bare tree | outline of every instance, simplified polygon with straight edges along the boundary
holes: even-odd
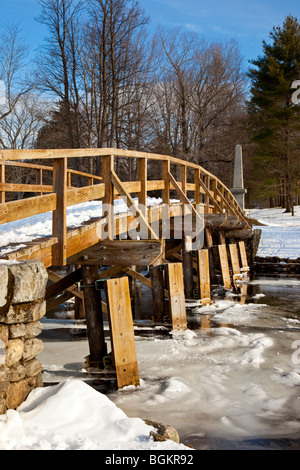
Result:
[[[43,90],[54,94],[62,104],[68,130],[68,146],[71,148],[80,147],[80,133],[78,127],[78,121],[75,120],[76,126],[72,117],[72,112],[78,113],[79,101],[79,93],[77,83],[77,55],[76,53],[78,40],[79,22],[79,14],[83,5],[83,1],[71,0],[38,0],[43,10],[37,20],[48,26],[50,35],[42,53],[38,59],[38,81],[39,87]]]
[[[227,44],[213,43],[208,43],[195,34],[183,32],[177,29],[173,31],[159,31],[157,39],[158,48],[162,53],[159,72],[156,82],[155,92],[156,102],[156,111],[153,122],[157,133],[156,144],[161,145],[164,152],[169,149],[173,155],[203,164],[209,169],[211,161],[224,160],[227,149],[223,149],[222,157],[216,151],[215,140],[224,139],[225,134],[232,134],[232,126],[239,123],[237,116],[243,113],[243,105],[245,98],[245,77],[242,70],[242,61],[235,43],[231,42]],[[230,160],[233,156],[232,150],[237,142],[236,137],[231,141]]]
[[[39,96],[27,93],[21,97],[11,113],[0,121],[0,140],[1,146],[5,149],[19,149],[34,148],[38,133],[44,123],[49,111],[49,106],[41,100]]]
[[[7,118],[14,110],[21,99],[34,88],[34,83],[28,72],[26,60],[28,53],[28,48],[21,38],[19,27],[15,25],[10,25],[3,30],[0,41],[0,81],[1,87],[0,120]]]

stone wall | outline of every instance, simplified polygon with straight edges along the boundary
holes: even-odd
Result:
[[[42,329],[40,321],[45,314],[45,292],[48,276],[43,263],[35,261],[6,262],[1,259],[0,264],[0,414],[6,413],[7,409],[15,409],[25,400],[32,389],[43,385],[42,378],[42,363],[35,357],[43,350],[43,342],[37,338]]]

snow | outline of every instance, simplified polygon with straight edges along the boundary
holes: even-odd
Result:
[[[113,404],[108,397],[96,391],[82,381],[66,380],[55,386],[36,389],[30,393],[29,398],[16,410],[9,410],[4,418],[0,419],[0,450],[25,450],[105,450],[110,449],[123,450],[176,449],[185,449],[184,445],[176,444],[171,441],[166,444],[154,442],[149,436],[149,432],[154,429],[139,418],[128,418],[122,410]]]
[[[293,216],[289,213],[285,213],[285,210],[280,208],[272,209],[255,209],[247,211],[248,215],[262,224],[256,227],[262,231],[262,235],[257,256],[261,257],[276,256],[280,258],[297,259],[300,255],[300,206],[295,206],[295,215]]]
[[[7,252],[12,251],[11,244],[14,244],[13,249],[17,250],[25,247],[24,243],[43,237],[51,236],[52,232],[52,211],[16,221],[0,225],[0,255],[4,256]],[[67,208],[67,224],[68,228],[75,228],[80,226],[85,222],[91,219],[102,217],[102,205],[101,201],[91,201],[72,206]],[[129,211],[123,199],[116,199],[114,202],[114,210],[116,214],[121,214]],[[160,204],[162,200],[158,198],[147,198],[147,207]]]
[[[42,362],[44,383],[59,383],[34,390],[17,410],[10,410],[0,418],[0,450],[161,450],[191,451],[183,444],[177,444],[171,441],[156,442],[148,435],[153,428],[142,420],[149,419],[172,425],[179,431],[181,441],[202,448],[209,448],[213,439],[238,441],[255,437],[268,438],[300,438],[300,404],[299,387],[300,383],[299,324],[299,278],[255,279],[249,283],[250,296],[245,304],[241,297],[230,294],[225,299],[216,299],[212,305],[201,308],[198,302],[189,303],[188,321],[193,322],[193,328],[160,336],[156,327],[152,335],[136,335],[136,347],[140,379],[140,387],[127,387],[104,395],[88,385],[84,359],[88,354],[88,343],[85,337],[73,340],[74,332],[86,328],[67,317],[46,318],[42,320],[45,337],[44,349],[38,357]],[[300,212],[297,206],[295,219],[279,210],[251,211],[251,215],[267,225],[258,227],[263,229],[260,256],[288,254],[293,258],[300,256]],[[77,224],[100,209],[87,202],[82,220],[80,207],[74,208],[69,218],[75,216]],[[144,305],[151,302],[151,292],[142,286],[141,301]],[[30,237],[42,233],[42,227],[36,218]],[[289,244],[287,229],[295,230],[298,234],[293,243]],[[145,325],[141,322],[134,329],[142,334]],[[267,247],[272,235],[279,245]],[[0,243],[6,240],[2,225]],[[272,303],[276,292],[280,305]],[[16,242],[16,229],[10,229]],[[19,235],[26,235],[19,225]],[[54,341],[52,334],[58,336]]]

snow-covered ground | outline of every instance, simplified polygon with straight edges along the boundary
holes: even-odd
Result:
[[[264,225],[256,227],[262,230],[262,236],[257,256],[263,257],[272,256],[277,256],[282,259],[284,258],[297,259],[300,255],[300,206],[295,206],[295,215],[293,216],[289,213],[285,213],[285,209],[266,209],[260,210],[255,209],[247,211],[249,216],[257,220]]]
[[[104,395],[83,382],[87,378],[83,358],[88,355],[87,339],[71,333],[81,327],[68,318],[44,318],[44,351],[38,356],[44,367],[44,382],[60,382],[60,384],[34,390],[22,406],[0,417],[0,449],[81,449],[140,450],[155,449],[160,451],[190,449],[170,441],[156,443],[148,436],[151,429],[140,418],[146,418],[172,425],[179,431],[182,442],[194,445],[197,449],[218,448],[218,442],[231,441],[233,446],[241,441],[257,439],[281,439],[300,443],[300,314],[299,310],[300,292],[300,280],[287,278],[254,280],[249,283],[247,303],[243,303],[241,297],[230,295],[224,299],[218,299],[209,307],[193,307],[188,314],[189,329],[183,332],[143,335],[143,330],[147,325],[136,326],[136,347],[141,382],[139,387],[129,387]],[[300,214],[298,206],[295,219],[285,215],[282,210],[252,211],[250,215],[267,224],[263,231],[261,253],[265,253],[273,234],[286,247],[290,246],[285,229],[300,230]],[[151,293],[141,286],[142,294],[138,299],[142,307],[150,308]],[[300,238],[298,234],[291,245],[293,258],[300,256]],[[268,254],[282,256],[272,251],[276,246],[270,245]]]

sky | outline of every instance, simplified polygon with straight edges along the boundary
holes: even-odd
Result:
[[[139,0],[140,5],[151,18],[149,29],[154,32],[159,25],[169,29],[179,27],[185,30],[197,32],[207,40],[224,41],[235,39],[239,45],[241,54],[244,58],[246,67],[249,60],[257,58],[262,52],[262,40],[269,41],[269,35],[274,25],[282,25],[285,17],[291,14],[300,19],[300,5],[299,0],[230,0],[226,1],[222,0]],[[40,7],[37,0],[0,0],[1,12],[0,26],[15,23],[19,24],[24,38],[31,46],[33,51],[42,45],[47,32],[46,28],[34,20],[40,14]]]

